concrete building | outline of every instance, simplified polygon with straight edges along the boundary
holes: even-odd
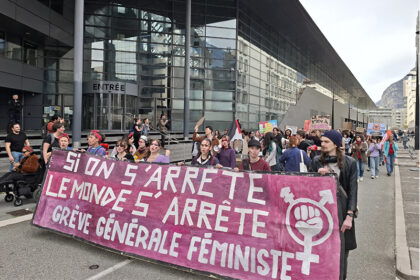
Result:
[[[134,116],[148,117],[154,126],[161,113],[167,113],[172,131],[181,131],[184,124],[184,79],[186,30],[191,30],[190,61],[190,130],[201,117],[206,117],[205,124],[220,129],[228,128],[233,118],[238,118],[244,128],[257,129],[259,121],[276,119],[281,124],[290,108],[299,112],[308,91],[303,89],[303,81],[309,81],[321,89],[326,100],[320,109],[317,100],[304,109],[310,113],[321,112],[335,114],[336,128],[341,127],[343,119],[365,124],[363,111],[376,108],[373,102],[298,1],[246,0],[216,0],[192,1],[191,26],[186,26],[186,0],[124,0],[108,1],[84,0],[83,51],[83,89],[82,128],[125,131],[130,127]],[[22,119],[25,129],[39,129],[53,114],[62,114],[71,124],[73,119],[74,63],[79,52],[74,49],[75,0],[5,0],[0,3],[0,94],[5,101],[14,93],[20,93],[24,104]],[[7,104],[3,101],[0,105],[0,129],[7,126]],[[329,110],[327,104],[339,106]]]
[[[386,124],[388,130],[389,129],[393,126],[393,110],[390,108],[386,108],[380,107],[374,110],[370,110],[368,113],[368,119],[369,123],[381,123]]]
[[[406,102],[406,124],[408,129],[410,130],[414,129],[415,125],[416,102],[416,71],[415,69],[411,71],[403,82],[404,96],[404,97],[407,101]]]

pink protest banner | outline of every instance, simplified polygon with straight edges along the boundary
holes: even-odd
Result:
[[[336,179],[332,176],[305,175],[306,176],[243,172],[234,172],[229,170],[152,164],[137,164],[111,160],[69,151],[54,151],[44,181],[42,194],[32,221],[34,225],[61,233],[132,256],[166,262],[184,268],[241,279],[339,279],[340,240],[337,214]]]

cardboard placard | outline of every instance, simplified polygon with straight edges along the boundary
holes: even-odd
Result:
[[[343,126],[343,130],[352,130],[353,128],[353,123],[351,122],[344,122]]]
[[[330,116],[328,115],[324,116],[322,115],[318,115],[311,118],[311,129],[314,130],[329,130],[330,128]]]

